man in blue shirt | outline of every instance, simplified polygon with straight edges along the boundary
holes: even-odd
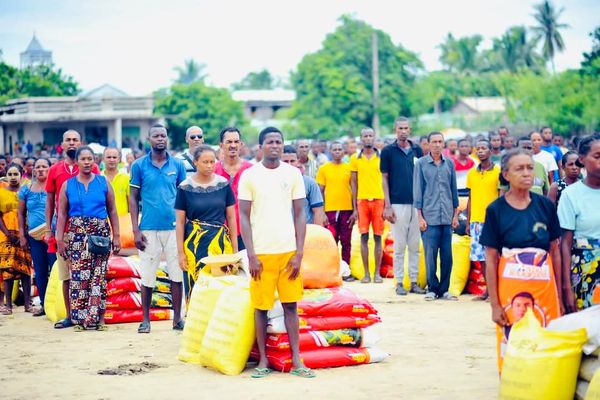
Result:
[[[305,211],[307,224],[316,224],[322,226],[328,225],[328,220],[324,211],[324,201],[319,187],[315,180],[312,178],[303,174],[303,179],[305,187],[306,193]],[[283,150],[281,161],[289,164],[295,167],[299,168],[299,163],[297,151],[294,146],[286,145]]]
[[[542,143],[541,149],[550,153],[554,158],[558,167],[558,171],[554,171],[554,181],[557,181],[562,175],[562,161],[563,153],[561,149],[553,143],[553,130],[549,127],[543,127],[541,131],[541,135],[543,140],[543,145]]]
[[[173,330],[183,330],[184,323],[181,319],[181,310],[183,287],[183,273],[179,266],[175,230],[175,212],[174,205],[176,196],[177,186],[186,179],[186,172],[183,163],[170,155],[167,150],[168,144],[167,130],[163,125],[155,124],[150,128],[148,140],[151,146],[151,152],[134,162],[131,169],[129,206],[132,222],[135,245],[140,252],[141,267],[143,320],[138,329],[138,333],[150,333],[150,309],[152,294],[156,281],[156,272],[164,252],[171,288],[174,315]],[[139,208],[138,204],[141,199],[143,215],[138,227]]]

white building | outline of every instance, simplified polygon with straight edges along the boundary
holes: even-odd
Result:
[[[34,34],[34,35],[26,50],[20,53],[20,68],[22,69],[30,67],[34,67],[43,64],[52,64],[52,52],[44,49]]]
[[[133,97],[109,85],[105,85],[78,96],[52,97],[31,97],[10,100],[0,108],[0,153],[13,152],[15,143],[21,144],[31,142],[35,148],[45,145],[53,146],[62,142],[62,134],[69,129],[74,129],[81,133],[83,141],[90,143],[94,142],[103,145],[115,144],[119,147],[134,147],[147,132],[151,125],[162,120],[153,114],[154,103],[152,97]]]

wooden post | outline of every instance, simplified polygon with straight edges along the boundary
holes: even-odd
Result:
[[[379,79],[379,71],[378,48],[378,41],[377,32],[373,32],[372,35],[372,103],[373,109],[372,124],[374,131],[375,129],[376,134],[380,134],[380,124],[378,112]]]

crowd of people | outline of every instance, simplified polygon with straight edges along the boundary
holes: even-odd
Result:
[[[264,128],[255,147],[245,145],[240,130],[231,126],[220,131],[218,147],[206,145],[202,128],[191,126],[185,135],[188,148],[177,154],[169,152],[167,128],[157,123],[148,132],[149,151],[123,158],[120,149],[108,146],[100,158],[82,143],[79,133],[70,129],[63,134],[62,159],[0,156],[0,267],[4,293],[0,313],[11,315],[13,282],[22,282],[26,312],[44,316],[43,300],[50,270],[56,259],[68,316],[54,327],[105,330],[106,271],[109,254],[120,251],[119,216],[131,215],[134,240],[141,262],[143,320],[137,332],[150,333],[150,302],[160,260],[165,258],[173,297],[173,330],[185,329],[182,300],[189,298],[203,266],[203,257],[247,249],[260,360],[255,375],[262,378],[270,372],[265,356],[266,313],[272,306],[276,289],[283,304],[296,374],[307,377],[315,375],[301,363],[298,351],[298,319],[295,304],[302,296],[300,269],[306,222],[327,227],[341,248],[341,260],[350,263],[352,229],[356,223],[360,238],[360,251],[364,269],[363,283],[380,283],[384,228],[389,224],[394,240],[393,270],[397,281],[395,295],[405,296],[410,292],[424,296],[425,301],[458,299],[448,291],[452,266],[452,234],[460,230],[460,212],[466,221],[462,231],[471,237],[470,259],[483,265],[488,291],[475,299],[490,301],[493,321],[498,325],[500,357],[512,325],[531,307],[544,324],[566,312],[575,312],[600,302],[600,213],[594,211],[595,202],[600,200],[600,134],[577,138],[566,148],[562,137],[547,126],[526,136],[512,137],[505,126],[487,134],[448,140],[440,131],[416,138],[412,134],[410,120],[400,116],[393,125],[394,139],[385,141],[371,128],[362,129],[358,140],[351,138],[342,141],[298,140],[290,144],[278,128]],[[427,286],[425,290],[417,284],[421,243],[426,264]],[[30,296],[32,266],[42,305],[34,310]],[[369,266],[369,236],[374,237],[374,269]],[[410,284],[408,292],[404,287],[405,253]]]

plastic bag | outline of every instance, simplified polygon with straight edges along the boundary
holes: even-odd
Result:
[[[369,327],[364,329],[353,328],[336,330],[322,331],[311,331],[301,332],[299,338],[299,346],[300,350],[312,350],[324,347],[338,346],[353,347],[373,347],[380,339],[379,335],[372,330],[373,328]],[[279,351],[284,351],[290,349],[289,338],[287,334],[268,334],[266,342],[266,347]]]
[[[112,310],[106,310],[104,318],[106,324],[130,323],[143,321],[143,312],[141,309],[129,310],[121,310],[116,309]],[[161,308],[150,308],[150,317],[151,321],[156,321],[173,320],[173,314],[172,310]]]
[[[127,214],[119,216],[119,226],[121,238],[121,248],[125,249],[130,248],[135,248],[134,236],[133,234],[132,223],[130,214]],[[140,216],[139,216],[141,221],[141,214]]]
[[[326,317],[312,316],[299,316],[299,327],[300,331],[307,331],[312,330],[316,331],[333,330],[348,328],[365,328],[381,321],[381,319],[376,315],[369,315],[364,317],[356,316],[332,316]],[[279,316],[269,320],[267,330],[268,333],[286,333],[286,330],[283,316]]]
[[[297,303],[298,316],[341,316],[345,315],[364,316],[371,314],[377,314],[377,312],[370,302],[359,297],[348,288],[328,288],[324,289],[305,289],[302,300]]]
[[[223,290],[214,308],[200,347],[199,355],[200,365],[215,369],[226,375],[237,375],[243,371],[255,339],[254,316],[254,310],[251,304],[249,288],[241,286],[230,286]]]
[[[130,277],[141,278],[139,264],[139,257],[135,256],[125,257],[115,256],[109,258],[108,262],[106,279],[125,277]]]
[[[451,295],[459,296],[461,295],[467,283],[470,271],[470,237],[453,234],[452,237],[452,252],[453,260],[452,269],[450,277],[449,291]]]
[[[321,226],[308,224],[306,228],[306,234],[304,246],[304,252],[301,264],[301,274],[305,288],[321,288],[341,286],[342,282],[339,272],[340,258],[338,247],[329,230]]]
[[[106,309],[118,309],[122,310],[127,309],[141,309],[142,305],[141,294],[137,292],[127,292],[124,293],[108,296],[106,300]],[[172,298],[170,294],[153,292],[152,296],[151,307],[160,308],[172,308]]]
[[[600,359],[597,357],[591,356],[593,357],[584,357],[581,363],[579,371],[579,376],[586,381],[591,382],[593,378],[597,373],[600,369]]]
[[[314,350],[300,351],[300,356],[306,367],[314,369],[356,365],[381,362],[390,355],[376,348],[329,347]],[[267,357],[271,366],[275,369],[284,372],[290,371],[292,364],[291,352],[279,352],[267,350]]]
[[[566,315],[551,321],[548,326],[548,330],[555,331],[561,331],[570,330],[578,328],[586,328],[587,334],[588,335],[586,344],[583,347],[583,352],[588,355],[594,353],[600,346],[600,305],[597,305],[578,312]]]
[[[350,263],[349,263],[352,275],[358,279],[362,279],[364,276],[364,268],[361,255],[361,236],[357,226],[357,224],[355,224],[352,231],[351,242],[351,252]],[[374,276],[375,267],[374,248],[374,240],[372,231],[370,231],[368,244],[369,260],[369,270],[372,278]],[[388,236],[389,228],[389,224],[386,223],[382,237],[384,238]]]
[[[600,400],[600,371],[597,371],[594,375],[592,379],[587,388],[585,396],[585,400]]]
[[[58,262],[55,262],[51,270],[44,300],[44,308],[47,318],[51,321],[55,323],[67,317],[62,288],[62,281],[59,280],[58,273]]]
[[[582,352],[582,347],[586,340],[586,334],[585,329],[579,329],[567,332],[551,332],[543,329],[530,308],[523,317],[515,324],[511,331],[505,355],[500,384],[500,399],[545,400],[573,399]]]
[[[109,279],[107,282],[107,296],[111,296],[128,292],[140,292],[142,284],[141,279],[137,278],[117,278],[113,279]]]

